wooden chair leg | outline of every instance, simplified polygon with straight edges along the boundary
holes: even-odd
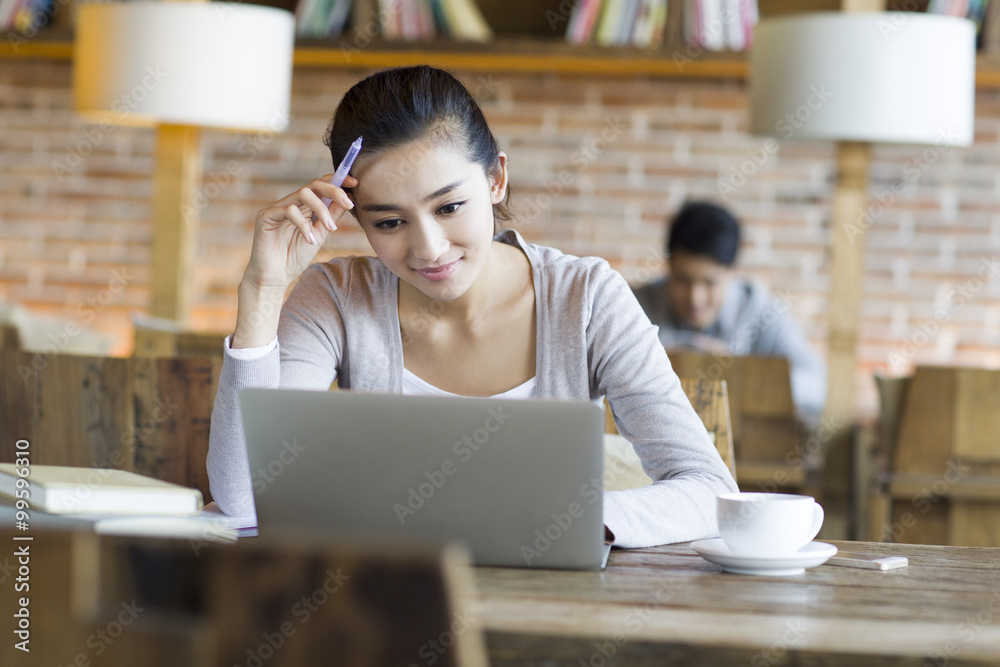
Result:
[[[856,429],[853,445],[853,467],[851,481],[851,527],[850,538],[863,541],[871,539],[869,520],[871,498],[875,490],[876,481],[875,477],[878,473],[874,457],[877,440],[875,429],[870,424]]]
[[[871,493],[868,500],[867,535],[864,539],[868,541],[887,542],[892,542],[892,531],[887,529],[891,525],[892,509],[892,503],[890,495],[886,492],[877,489]]]

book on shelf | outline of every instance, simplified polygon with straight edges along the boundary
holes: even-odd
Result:
[[[19,467],[9,463],[0,463],[0,495],[16,500],[26,500],[31,507],[53,514],[84,513],[127,515],[166,515],[179,516],[196,514],[203,506],[201,491],[130,472],[111,468],[88,468],[42,465]],[[18,473],[27,470],[26,476]]]
[[[447,34],[453,39],[464,41],[486,42],[493,38],[493,33],[474,0],[440,0],[447,27]]]
[[[603,46],[609,46],[614,45],[615,46],[625,4],[628,0],[604,0],[601,13],[596,31],[596,43]]]
[[[388,40],[394,40],[399,39],[402,33],[401,24],[401,6],[404,0],[378,0],[378,14],[382,37]]]
[[[450,29],[444,9],[443,0],[429,0],[428,3],[431,13],[432,19],[439,33],[446,37],[451,37]]]
[[[338,36],[345,29],[350,15],[351,0],[299,0],[295,10],[296,18],[296,33],[298,37],[315,38],[322,38]]]
[[[574,7],[567,25],[566,39],[569,43],[584,44],[591,41],[602,5],[602,0],[580,0]]]
[[[635,46],[645,48],[662,46],[667,16],[667,0],[643,0],[639,8],[633,32],[632,42]]]
[[[743,17],[741,5],[746,4],[741,0],[723,0],[722,5],[722,23],[724,27],[724,37],[727,48],[737,51],[742,51],[746,49],[747,45],[747,35],[743,23]]]

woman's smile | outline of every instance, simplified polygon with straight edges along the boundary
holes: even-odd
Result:
[[[447,264],[431,267],[419,269],[413,269],[425,279],[432,281],[441,281],[446,279],[451,276],[458,267],[462,259],[459,259]]]

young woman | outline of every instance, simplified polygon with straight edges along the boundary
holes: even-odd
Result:
[[[423,66],[382,71],[354,85],[340,102],[324,140],[338,165],[355,139],[363,136],[363,148],[342,188],[331,185],[328,174],[258,211],[250,260],[240,285],[236,332],[229,338],[213,415],[208,466],[212,493],[220,508],[229,515],[253,515],[253,495],[237,400],[238,391],[249,386],[327,389],[336,378],[340,388],[375,392],[595,400],[606,395],[621,433],[633,444],[653,485],[635,490],[604,493],[604,521],[617,546],[638,547],[716,536],[716,494],[737,490],[734,482],[682,390],[656,333],[622,277],[599,258],[579,258],[527,243],[517,232],[498,228],[508,217],[508,164],[473,97],[462,84],[444,71]],[[315,254],[347,210],[356,218],[377,256],[336,258],[326,263],[310,264]],[[282,308],[283,293],[297,277],[298,282]]]

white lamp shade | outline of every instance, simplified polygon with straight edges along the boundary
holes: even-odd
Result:
[[[284,130],[288,123],[294,41],[294,17],[290,12],[262,6],[212,2],[130,2],[126,3],[86,3],[78,5],[74,54],[74,107],[88,119],[113,124],[147,125],[163,123],[249,130]]]
[[[969,20],[939,15],[873,12],[869,13],[816,13],[766,19],[757,25],[750,60],[750,132],[790,139],[815,139],[877,142],[971,144],[973,136],[975,68],[975,25]]]

